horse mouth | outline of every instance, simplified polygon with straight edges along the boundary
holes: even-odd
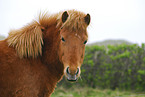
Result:
[[[78,79],[79,78],[75,75],[71,75],[69,74],[65,76],[67,81],[72,82],[76,82]]]
[[[67,77],[67,81],[71,82],[75,82],[79,79],[75,77],[76,78],[73,78]]]
[[[77,80],[78,79],[74,80],[71,80],[67,79],[67,81],[72,82],[76,82]]]

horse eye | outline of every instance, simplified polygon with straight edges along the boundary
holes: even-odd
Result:
[[[83,42],[85,43],[84,44],[88,43],[87,42],[87,40]]]
[[[64,40],[63,36],[61,40],[64,42],[65,42],[65,38]]]

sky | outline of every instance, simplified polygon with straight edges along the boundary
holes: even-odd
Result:
[[[88,28],[89,39],[89,43],[99,42],[104,40],[111,39],[123,39],[129,41],[133,43],[142,44],[140,43],[145,43],[145,0],[0,0],[0,35],[3,35],[7,37],[10,30],[13,29],[18,29],[24,26],[29,23],[33,20],[38,20],[39,11],[40,12],[45,12],[47,11],[52,14],[60,11],[64,11],[70,9],[75,9],[79,11],[81,11],[87,14],[88,12],[91,16],[91,23],[89,27]]]

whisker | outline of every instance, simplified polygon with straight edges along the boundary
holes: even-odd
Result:
[[[80,76],[80,80],[82,81],[81,74]]]

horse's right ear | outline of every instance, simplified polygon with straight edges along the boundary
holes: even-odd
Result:
[[[69,15],[68,14],[66,10],[62,15],[62,22],[64,23],[67,19]]]

